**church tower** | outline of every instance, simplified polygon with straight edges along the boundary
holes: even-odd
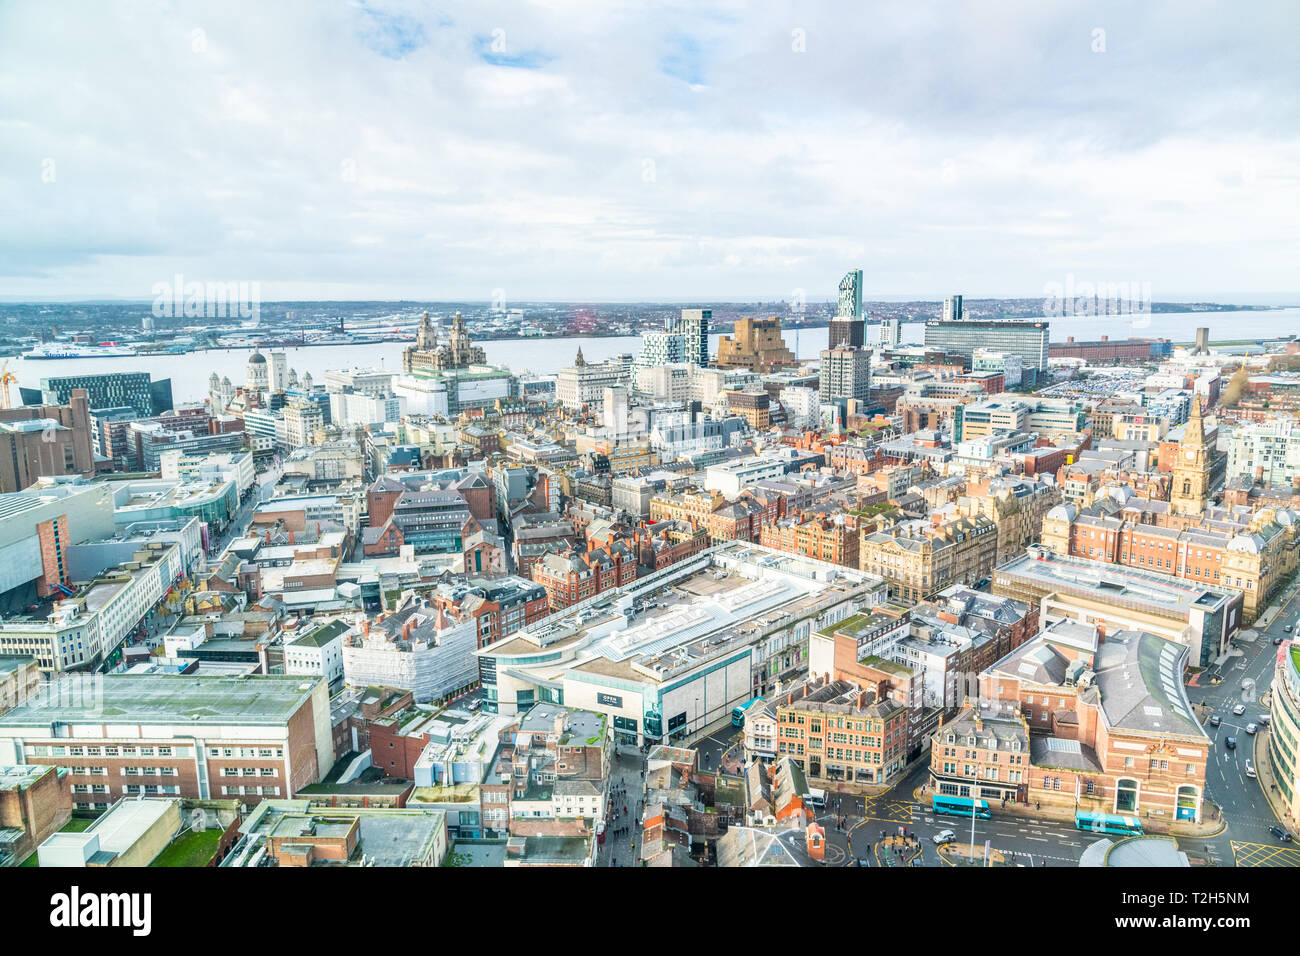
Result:
[[[1173,515],[1200,515],[1205,511],[1209,490],[1210,466],[1210,451],[1206,444],[1199,396],[1193,395],[1190,415],[1172,471],[1173,480],[1170,495],[1170,510]]]

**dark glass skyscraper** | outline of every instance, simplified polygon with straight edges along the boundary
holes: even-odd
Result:
[[[150,374],[145,372],[111,372],[41,378],[42,401],[47,404],[67,404],[74,389],[86,389],[91,409],[103,409],[129,406],[142,417],[150,417],[171,410],[173,406],[170,378],[152,382]]]

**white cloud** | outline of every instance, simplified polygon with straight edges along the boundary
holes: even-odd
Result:
[[[440,14],[414,3],[91,3],[0,6],[0,188],[8,201],[0,225],[0,285],[8,294],[145,296],[154,282],[176,273],[261,281],[264,297],[483,297],[508,286],[512,298],[776,298],[798,287],[828,298],[845,269],[863,267],[869,295],[1038,294],[1044,282],[1069,274],[1149,280],[1167,298],[1209,290],[1284,290],[1294,285],[1294,210],[1300,207],[1300,72],[1292,48],[1300,9],[1285,0],[1253,7],[1251,17],[1209,5],[1020,3],[966,8],[912,4],[858,9],[842,4],[713,5],[450,3]],[[1091,52],[1092,30],[1106,29],[1106,53]],[[794,51],[791,31],[802,30],[806,52]]]

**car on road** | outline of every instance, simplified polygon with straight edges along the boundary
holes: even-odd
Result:
[[[1252,722],[1247,724],[1246,729],[1246,733],[1250,735],[1254,735],[1258,729],[1258,725]]]
[[[954,841],[956,836],[954,831],[950,829],[946,829],[934,835],[932,839],[936,845],[942,845]]]
[[[1221,726],[1221,719],[1218,715],[1214,715],[1210,717],[1208,722],[1211,727],[1217,728]]]
[[[1232,736],[1226,737],[1224,742],[1226,748],[1231,750],[1236,749],[1237,743],[1236,738]]]
[[[1238,704],[1233,708],[1232,713],[1237,716],[1240,716],[1244,714],[1246,710],[1244,704]]]
[[[1271,714],[1262,714],[1257,717],[1257,722],[1260,726],[1265,727],[1269,726],[1271,719]]]
[[[1278,839],[1284,842],[1292,842],[1292,838],[1289,832],[1277,825],[1273,825],[1269,827],[1269,832]]]
[[[1257,774],[1253,764],[1249,759],[1245,763],[1245,776],[1251,778],[1257,778]]]
[[[1282,643],[1283,639],[1282,635],[1274,636],[1272,643],[1275,645],[1279,645]]]

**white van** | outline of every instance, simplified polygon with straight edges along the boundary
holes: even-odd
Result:
[[[811,807],[815,809],[824,809],[826,802],[826,794],[824,789],[810,788],[805,802]]]

